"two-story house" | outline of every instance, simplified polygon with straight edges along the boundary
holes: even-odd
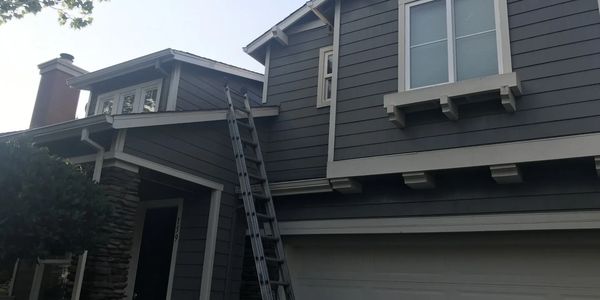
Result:
[[[149,299],[149,294],[168,299],[258,299],[251,254],[244,237],[246,227],[236,190],[238,184],[227,126],[223,83],[228,82],[234,91],[246,87],[254,103],[267,169],[297,299],[600,299],[600,260],[600,17],[598,0],[317,0],[308,2],[243,49],[266,67],[263,75],[170,49],[86,74],[63,58],[53,62],[72,88],[91,91],[86,118],[40,127],[20,133],[75,163],[94,163],[96,176],[122,214],[106,227],[115,232],[110,247],[89,255],[83,278],[82,294],[94,299]],[[47,93],[39,92],[38,104]]]

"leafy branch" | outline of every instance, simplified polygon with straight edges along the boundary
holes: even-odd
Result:
[[[58,20],[61,25],[67,24],[74,29],[80,29],[85,27],[92,23],[93,19],[91,15],[93,11],[95,2],[102,2],[108,0],[0,0],[0,25],[14,19],[20,19],[29,14],[36,14],[45,8],[50,8],[56,10],[58,14]]]

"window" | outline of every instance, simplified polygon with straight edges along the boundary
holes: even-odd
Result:
[[[162,79],[153,81],[99,95],[95,112],[97,114],[125,114],[149,112],[156,112],[158,108]]]
[[[502,0],[422,0],[406,4],[405,11],[405,44],[406,88],[411,89],[459,81],[501,73],[502,69],[502,61],[499,52],[498,42],[500,37],[497,27],[497,2]]]
[[[331,100],[333,92],[333,63],[334,56],[333,55],[333,47],[329,46],[320,49],[319,64],[319,70],[317,92],[317,107],[321,107],[328,106]]]

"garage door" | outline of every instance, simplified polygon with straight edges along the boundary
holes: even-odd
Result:
[[[474,299],[499,300],[581,300],[600,299],[600,232],[586,232],[524,233],[398,235],[354,236],[288,237],[285,241],[297,299],[342,299],[346,300],[361,299],[373,300],[386,299],[435,300]]]

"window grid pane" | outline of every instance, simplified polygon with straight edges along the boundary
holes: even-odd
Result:
[[[481,33],[486,31],[495,30],[495,23],[494,0],[453,0],[454,8],[454,21],[455,35],[457,38],[477,33]]]
[[[121,112],[122,114],[126,114],[133,113],[134,111],[135,93],[131,93],[133,94],[127,94],[122,97],[122,107]]]
[[[330,77],[325,79],[325,95],[324,95],[326,100],[330,100],[331,99],[332,91],[332,87],[331,89],[332,83],[332,78]]]
[[[105,114],[108,115],[112,114],[113,104],[113,99],[102,100],[101,113],[101,114]]]
[[[143,102],[143,112],[156,112],[157,110],[157,96],[158,90],[157,88],[153,88],[151,89],[147,89],[144,91]]]
[[[326,74],[329,75],[333,73],[333,53],[331,52],[327,54],[326,55]]]
[[[413,48],[410,51],[411,63],[410,61],[411,84],[412,88],[422,87],[441,83],[448,82],[448,65],[447,42],[443,41]]]
[[[446,28],[446,0],[436,0],[428,2],[410,7],[410,45],[420,45],[425,43],[447,39]]]
[[[456,70],[457,80],[463,80],[497,74],[498,70],[496,39],[496,32],[494,31],[487,33],[474,35],[456,40]]]
[[[435,0],[407,7],[407,24],[410,28],[407,32],[408,79],[407,83],[409,88],[417,88],[447,82],[498,74],[498,54],[496,36],[496,27],[494,0]]]
[[[448,68],[448,56],[447,23],[446,0],[435,0],[410,7],[408,11],[409,15],[409,47],[408,51],[409,61],[409,87],[414,88],[421,87],[443,83],[449,81]]]

